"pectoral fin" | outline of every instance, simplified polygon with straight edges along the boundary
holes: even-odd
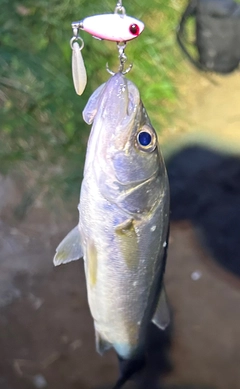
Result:
[[[139,249],[138,238],[135,226],[135,222],[134,219],[128,219],[120,224],[115,228],[115,232],[118,240],[119,247],[121,251],[124,260],[128,268],[132,271],[138,267],[139,263]]]
[[[80,234],[78,226],[77,226],[72,230],[71,230],[58,246],[56,250],[56,253],[53,260],[54,265],[57,266],[63,264],[65,264],[72,261],[77,260],[83,257],[83,251],[81,245],[80,238]]]
[[[163,330],[167,327],[170,322],[170,314],[166,295],[164,286],[163,285],[162,289],[157,306],[154,316],[152,320],[153,323],[162,330]]]
[[[96,347],[97,352],[101,355],[106,351],[112,347],[112,345],[101,337],[101,336],[97,330],[95,330]]]

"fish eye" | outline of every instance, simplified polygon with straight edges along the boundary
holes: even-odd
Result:
[[[140,150],[145,151],[151,152],[152,151],[156,148],[156,136],[153,131],[150,131],[150,129],[143,129],[137,133],[137,145]]]
[[[145,131],[143,131],[138,134],[138,141],[140,145],[144,147],[145,146],[149,146],[149,143],[150,145],[152,139],[151,135],[147,132]]]
[[[129,31],[134,35],[138,36],[140,32],[140,29],[138,25],[137,24],[133,24],[129,27]]]

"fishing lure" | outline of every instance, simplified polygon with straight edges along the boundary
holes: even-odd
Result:
[[[118,42],[126,42],[131,40],[139,36],[142,32],[144,28],[143,22],[125,14],[113,13],[115,14],[108,14],[96,15],[88,17],[78,22],[78,28],[89,33],[94,37],[101,40],[106,40]]]
[[[79,35],[79,30],[85,31],[92,35],[95,39],[112,41],[116,42],[119,53],[120,64],[119,71],[125,74],[132,68],[132,64],[125,72],[123,69],[127,58],[124,52],[126,46],[126,42],[138,37],[144,29],[144,23],[136,18],[126,15],[125,9],[122,5],[122,1],[121,0],[117,2],[115,10],[113,14],[108,14],[94,15],[72,23],[73,36],[70,42],[72,50],[72,69],[73,81],[76,92],[79,96],[82,94],[86,86],[87,80],[87,76],[85,67],[81,52],[84,46],[83,40]],[[110,74],[115,74],[109,70],[107,64],[107,69]]]

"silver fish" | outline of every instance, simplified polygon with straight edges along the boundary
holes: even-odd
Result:
[[[165,268],[168,230],[169,224],[169,187],[165,165],[159,147],[156,132],[152,126],[141,100],[137,87],[120,73],[117,73],[95,91],[89,100],[83,112],[83,118],[89,124],[93,123],[87,149],[83,180],[81,188],[79,210],[79,223],[58,246],[54,260],[55,266],[84,257],[89,307],[94,321],[97,351],[101,354],[112,346],[122,360],[133,360],[144,348],[147,328],[151,320],[162,330],[169,324],[169,313],[163,285],[163,275]]]

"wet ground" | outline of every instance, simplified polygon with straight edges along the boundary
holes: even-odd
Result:
[[[51,211],[41,202],[34,205],[23,220],[19,221],[13,216],[13,211],[18,203],[24,189],[14,177],[7,177],[0,180],[0,340],[0,389],[52,388],[65,389],[85,389],[104,388],[115,381],[118,373],[116,357],[112,351],[101,357],[95,352],[93,327],[87,303],[83,263],[79,261],[57,268],[53,268],[52,259],[56,246],[62,238],[77,222],[77,212],[75,208],[78,198],[72,200],[71,205],[62,203],[58,210]],[[208,250],[200,245],[199,232],[188,219],[172,222],[166,278],[166,286],[173,315],[172,344],[168,351],[173,370],[161,378],[167,388],[186,389],[240,389],[240,283],[239,279],[219,266],[211,257]],[[239,117],[240,81],[238,75],[216,79],[217,84],[189,70],[191,78],[187,73],[181,82],[182,100],[176,124],[181,129],[177,132],[175,126],[168,129],[168,136],[174,144],[187,144],[197,137],[212,142],[216,136],[223,149],[224,143],[231,152],[239,149],[240,139],[238,131],[240,121]],[[196,93],[191,96],[192,85],[195,85]]]

